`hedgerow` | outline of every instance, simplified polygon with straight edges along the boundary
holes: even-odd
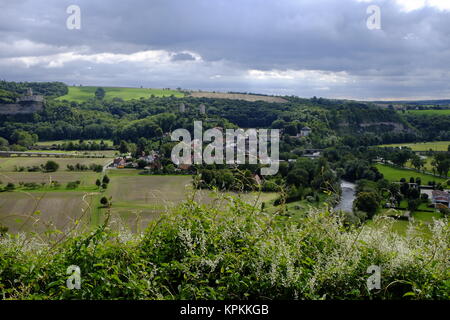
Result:
[[[412,228],[405,238],[390,231],[388,222],[375,218],[373,227],[347,227],[341,216],[326,210],[313,210],[300,221],[290,221],[262,211],[234,197],[227,197],[226,207],[214,208],[190,200],[167,212],[159,219],[152,222],[144,232],[140,233],[113,230],[107,222],[93,231],[71,236],[54,242],[42,241],[38,236],[5,234],[0,240],[0,296],[4,299],[449,299],[450,286],[449,275],[449,226],[446,220],[435,221],[431,228],[432,237],[428,240],[418,236]],[[66,285],[67,269],[71,265],[79,266],[81,271],[81,289],[69,290]],[[371,264],[381,267],[381,289],[369,291],[367,286],[368,268]]]

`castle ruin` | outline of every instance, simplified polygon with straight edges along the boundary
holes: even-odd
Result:
[[[38,112],[43,110],[44,101],[44,97],[41,95],[34,95],[32,89],[28,88],[26,94],[16,99],[16,104],[0,104],[0,114],[6,115],[23,114],[29,114]]]

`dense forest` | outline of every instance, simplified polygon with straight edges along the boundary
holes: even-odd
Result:
[[[43,112],[33,114],[1,116],[0,121],[0,136],[10,141],[14,130],[22,130],[38,136],[39,140],[80,139],[97,139],[112,138],[116,141],[125,140],[136,142],[141,136],[149,139],[160,136],[177,128],[192,128],[193,119],[204,120],[212,126],[252,128],[280,128],[289,136],[295,136],[303,126],[309,126],[313,133],[309,139],[312,146],[322,148],[336,145],[337,141],[345,145],[373,145],[388,143],[448,138],[449,117],[436,116],[420,117],[408,114],[403,115],[393,110],[380,108],[372,104],[319,98],[305,99],[294,97],[285,97],[288,103],[280,104],[260,101],[252,102],[238,100],[199,98],[151,97],[144,99],[124,101],[119,98],[111,99],[100,99],[93,96],[90,100],[81,103],[55,100],[51,97],[65,95],[68,87],[61,83],[18,83],[1,81],[0,86],[0,100],[5,103],[11,102],[19,95],[24,93],[27,87],[31,87],[35,93],[48,96]],[[180,116],[179,107],[182,102],[186,105],[186,112]],[[203,103],[206,108],[206,115],[200,114],[198,107]]]
[[[34,94],[47,96],[52,97],[57,97],[62,96],[68,93],[68,89],[67,85],[61,82],[10,82],[2,80],[0,83],[0,90],[8,91],[15,94],[21,95],[26,93],[28,88],[32,89]]]

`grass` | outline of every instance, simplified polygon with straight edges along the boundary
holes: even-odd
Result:
[[[28,190],[24,188],[27,192],[45,191],[46,192],[60,191],[69,192],[74,190],[66,189],[66,184],[75,181],[80,181],[80,186],[75,190],[90,191],[95,190],[95,183],[96,179],[101,177],[101,173],[90,171],[77,172],[65,171],[60,170],[60,171],[50,173],[36,172],[10,172],[0,171],[0,180],[3,184],[3,186],[10,182],[15,184],[16,188],[19,188],[19,182],[30,183],[35,183],[39,184],[44,183],[47,185],[35,190]],[[62,186],[58,188],[50,188],[48,183],[56,181]]]
[[[223,210],[214,210],[193,201],[165,213],[164,218],[154,223],[143,234],[133,235],[123,230],[117,232],[105,225],[89,233],[70,235],[61,241],[47,243],[45,238],[32,235],[26,238],[7,235],[0,243],[1,268],[0,293],[3,299],[22,300],[48,299],[57,300],[113,300],[117,299],[126,300],[285,300],[289,299],[306,300],[380,300],[384,299],[397,300],[450,300],[448,284],[448,226],[438,226],[427,240],[420,241],[414,233],[409,237],[401,237],[386,230],[373,228],[344,228],[340,215],[313,209],[301,223],[275,223],[275,217],[250,206],[244,205],[236,199],[230,199]],[[68,290],[66,285],[68,277],[67,266],[73,264],[80,267],[82,278],[81,290]],[[368,267],[379,266],[382,271],[381,287],[376,290],[367,290]],[[169,310],[168,319],[176,318],[179,310]]]
[[[8,227],[11,232],[26,231],[40,232],[46,230],[46,225],[52,224],[63,232],[67,226],[72,225],[74,221],[83,218],[83,221],[89,222],[90,216],[90,210],[86,211],[89,207],[95,209],[98,202],[96,193],[88,194],[81,192],[63,192],[41,193],[5,192],[0,194],[0,222]]]
[[[389,144],[385,145],[381,145],[378,147],[408,147],[412,149],[412,151],[428,151],[431,149],[434,151],[447,151],[450,144],[450,141],[439,141],[435,142],[429,142],[409,143]]]
[[[392,223],[390,230],[395,232],[400,235],[405,236],[410,225],[411,224],[415,229],[419,231],[420,235],[425,239],[429,239],[431,236],[431,234],[429,226],[433,223],[433,219],[439,220],[443,216],[438,212],[433,212],[417,211],[412,214],[413,219],[411,222],[404,220],[397,220]],[[369,227],[378,227],[379,228],[384,226],[388,223],[386,222],[376,226],[373,220],[368,220],[365,225]],[[387,215],[389,210],[385,210],[377,215]],[[403,211],[399,211],[400,215]],[[388,213],[392,215],[392,212]]]
[[[138,226],[143,227],[150,221],[158,217],[162,212],[179,204],[187,199],[192,193],[192,176],[188,175],[139,175],[139,170],[129,169],[122,169],[118,170],[108,170],[107,173],[111,180],[105,196],[112,198],[112,206],[111,210],[115,218],[128,225],[135,231]],[[238,195],[245,202],[250,203],[272,201],[277,197],[277,193],[247,193],[239,194],[231,192],[226,193],[234,196]],[[208,205],[214,205],[220,207],[221,203],[213,203],[214,192],[207,190],[197,190],[195,193],[195,200]]]
[[[296,220],[304,218],[307,213],[310,212],[311,208],[318,209],[325,209],[326,205],[326,201],[328,197],[326,194],[320,192],[319,197],[320,198],[319,202],[310,202],[305,199],[298,201],[287,203],[285,205],[286,210],[283,215],[292,218]],[[282,207],[280,206],[274,206],[270,201],[266,203],[266,211],[270,213],[274,213]],[[275,199],[270,199],[273,200]]]
[[[432,172],[433,167],[431,163],[432,163],[433,159],[432,157],[426,157],[426,162],[424,167],[425,171]],[[406,167],[410,168],[414,168],[410,160],[406,163]]]
[[[115,150],[106,150],[84,151],[77,151],[51,150],[28,150],[25,152],[36,153],[41,153],[39,152],[55,154],[54,158],[58,158],[57,154],[69,154],[74,156],[75,157],[86,158],[87,156],[92,157],[98,158],[101,157],[108,158],[112,158],[116,157],[119,153],[119,151]]]
[[[124,100],[127,100],[143,98],[148,98],[152,95],[159,97],[164,97],[173,95],[176,97],[183,97],[184,95],[180,92],[175,90],[155,89],[135,88],[113,87],[103,87],[106,93],[105,98],[106,99],[120,98]],[[69,92],[67,95],[57,98],[57,100],[66,100],[78,102],[83,102],[95,97],[95,92],[98,87],[87,86],[83,87],[79,87],[69,86]]]
[[[420,177],[422,184],[428,184],[429,181],[443,182],[447,181],[445,179],[438,177],[434,177],[434,176],[406,169],[396,168],[389,166],[381,164],[376,164],[377,169],[384,175],[384,178],[392,182],[398,182],[401,178],[405,178],[408,182],[410,177],[414,177],[415,178]]]
[[[38,146],[45,146],[60,145],[64,143],[67,143],[72,142],[78,144],[80,140],[53,140],[51,141],[40,141],[35,144]],[[90,143],[94,142],[98,144],[102,141],[107,145],[109,146],[113,146],[113,142],[112,140],[104,139],[91,139],[89,140],[84,140],[85,143]]]
[[[450,109],[446,109],[442,110],[412,110],[408,111],[408,113],[424,115],[437,115],[450,116]]]
[[[59,170],[55,173],[65,172],[67,169],[67,165],[75,165],[78,163],[86,165],[95,164],[105,165],[112,160],[112,156],[111,158],[63,158],[41,157],[8,157],[6,158],[0,158],[0,172],[10,172],[15,173],[14,170],[15,166],[20,167],[26,167],[39,166],[45,163],[50,160],[55,161],[59,166]]]

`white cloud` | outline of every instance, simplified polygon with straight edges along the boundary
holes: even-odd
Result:
[[[429,7],[436,8],[443,11],[446,10],[450,11],[450,0],[394,0],[400,6],[403,11],[408,12],[421,9],[425,7]],[[369,3],[373,2],[382,5],[382,3],[378,0],[355,0],[358,2],[364,2]],[[392,0],[387,0],[390,1]]]
[[[338,83],[345,83],[349,81],[350,77],[347,72],[333,72],[318,70],[288,70],[284,71],[276,70],[265,71],[261,70],[248,70],[246,76],[248,79],[255,80],[301,80],[313,82]]]
[[[73,62],[88,62],[96,64],[109,64],[132,63],[137,63],[144,67],[145,67],[157,64],[169,64],[190,63],[202,61],[202,57],[197,54],[192,52],[187,52],[196,59],[185,62],[173,62],[172,57],[177,54],[163,50],[148,50],[146,51],[141,51],[129,54],[125,54],[109,53],[110,52],[90,54],[72,51],[50,55],[17,57],[0,59],[0,64],[14,64],[28,68],[36,66],[39,66],[47,68],[62,68],[67,64]]]

